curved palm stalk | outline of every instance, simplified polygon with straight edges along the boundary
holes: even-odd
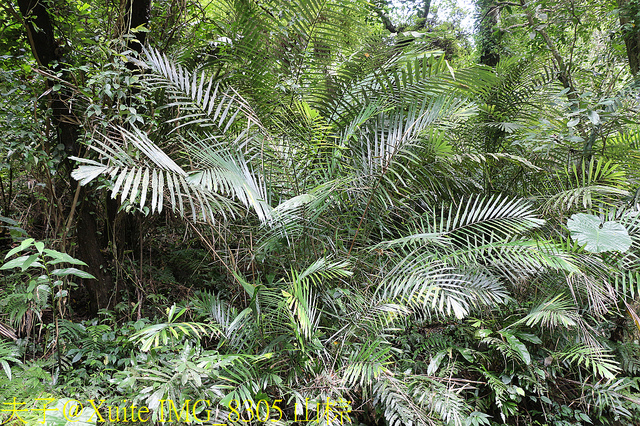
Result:
[[[389,332],[390,327],[410,314],[410,310],[403,304],[388,303],[379,298],[373,297],[370,293],[355,288],[337,289],[331,292],[326,292],[321,296],[325,315],[332,317],[335,321],[339,321],[340,326],[325,340],[330,344],[343,344],[353,338],[359,338],[364,335],[379,337]]]
[[[567,349],[557,355],[562,359],[571,363],[575,363],[593,371],[593,373],[607,379],[615,379],[617,374],[621,371],[619,364],[610,350],[597,346],[586,344],[580,344]]]
[[[332,59],[340,49],[340,44],[344,42],[344,17],[353,14],[366,14],[368,4],[362,0],[305,0],[300,2],[292,2],[280,12],[282,17],[291,23],[290,30],[298,40],[292,46],[291,68],[292,76],[291,86],[295,88],[299,87],[302,92],[306,92],[313,96],[316,88],[323,88],[331,84]]]
[[[458,99],[452,96],[447,96],[425,100],[420,104],[411,105],[406,111],[400,108],[379,114],[372,120],[368,120],[360,129],[357,142],[347,144],[357,152],[361,165],[355,164],[360,173],[367,175],[384,175],[386,171],[393,163],[395,156],[399,154],[424,131],[438,122],[454,122],[474,114],[473,106],[467,101]]]

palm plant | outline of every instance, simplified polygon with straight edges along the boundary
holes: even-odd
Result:
[[[620,371],[598,333],[596,324],[616,302],[611,287],[600,282],[615,257],[583,252],[556,223],[541,220],[530,200],[496,194],[498,189],[510,187],[512,175],[523,174],[522,182],[539,182],[542,170],[556,169],[560,163],[543,157],[525,158],[526,150],[504,144],[535,120],[543,108],[529,89],[538,83],[528,64],[508,63],[497,74],[485,67],[454,70],[440,52],[430,52],[418,41],[408,47],[381,43],[375,55],[368,40],[348,51],[337,44],[346,41],[339,12],[367,13],[361,2],[268,2],[262,7],[238,0],[219,10],[235,17],[222,32],[221,61],[191,70],[152,48],[146,50],[144,83],[164,96],[164,112],[169,115],[160,131],[113,127],[100,133],[90,142],[95,159],[82,159],[73,176],[85,185],[103,175],[114,196],[144,211],[161,212],[164,204],[202,229],[214,222],[250,238],[252,248],[244,249],[255,271],[250,279],[235,260],[227,265],[237,299],[228,302],[218,294],[200,294],[190,305],[198,318],[177,324],[174,311],[168,322],[149,327],[135,336],[143,349],[162,354],[150,357],[142,376],[132,367],[122,377],[126,386],[155,380],[139,397],[156,407],[163,396],[196,393],[226,404],[237,398],[256,404],[263,398],[300,406],[306,401],[345,400],[366,408],[354,413],[359,419],[384,420],[390,424],[488,424],[489,412],[506,418],[517,412],[517,400],[527,391],[542,399],[547,388],[535,364],[547,355],[607,380]],[[547,204],[547,211],[572,210],[605,200],[616,205],[624,191],[623,176],[610,164],[594,161],[558,175],[563,189]],[[483,325],[492,314],[500,318],[473,336],[429,354],[429,368],[400,369],[410,358],[396,345],[410,325],[462,321],[472,315]],[[463,362],[476,363],[474,381],[492,404],[473,397],[455,371]],[[492,140],[467,144],[460,136],[477,134],[468,129],[481,121]],[[241,70],[232,59],[235,54],[254,58],[261,53],[272,58]],[[505,384],[490,362],[491,356],[504,356],[503,369],[519,379]],[[488,182],[494,161],[513,164],[494,184]],[[615,275],[618,285],[637,287],[633,270]],[[534,305],[516,299],[516,292],[537,293]],[[497,307],[513,310],[519,319],[506,319],[492,310]],[[169,360],[171,334],[182,361]],[[463,359],[444,364],[445,355],[456,351]],[[289,409],[284,416],[291,424],[299,413]],[[594,308],[583,314],[583,299]]]

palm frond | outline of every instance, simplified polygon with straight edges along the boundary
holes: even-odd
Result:
[[[624,172],[613,161],[594,160],[587,163],[583,162],[580,166],[573,165],[570,169],[568,167],[557,179],[560,191],[548,198],[544,206],[545,211],[557,210],[566,211],[579,207],[590,209],[596,204],[601,204],[613,205],[614,201],[628,195],[628,186]]]
[[[470,408],[460,393],[467,387],[458,388],[440,383],[430,379],[417,376],[411,386],[411,391],[417,403],[426,408],[431,413],[436,413],[443,422],[448,425],[462,426],[468,424],[467,421],[470,415]]]
[[[444,210],[439,219],[434,215],[431,231],[450,235],[461,240],[483,234],[496,235],[500,238],[506,238],[543,226],[544,220],[537,218],[532,207],[526,200],[514,199],[499,195],[495,195],[488,198],[483,196],[470,197],[466,202],[462,201],[458,204],[457,209],[451,208],[445,217]]]
[[[458,318],[462,318],[469,314],[470,308],[476,308],[504,303],[508,298],[506,290],[498,279],[488,274],[475,271],[467,273],[444,265],[433,260],[426,264],[424,259],[420,259],[414,262],[407,262],[389,273],[394,277],[384,281],[381,290],[381,297],[399,301],[410,306],[429,310],[435,314],[448,316],[453,314]]]
[[[436,423],[422,407],[416,403],[411,395],[407,384],[391,376],[386,376],[377,381],[373,386],[374,404],[382,406],[384,417],[390,426],[412,426],[435,425]]]
[[[616,375],[621,371],[619,364],[615,359],[614,355],[607,350],[603,348],[590,345],[581,344],[572,347],[558,354],[560,358],[572,363],[575,363],[593,371],[593,373],[607,379],[615,379]]]
[[[352,353],[343,372],[343,380],[346,386],[352,388],[356,386],[365,387],[369,387],[382,375],[391,373],[387,367],[391,362],[390,346],[383,344],[378,340],[373,340],[362,346]]]
[[[265,202],[260,188],[249,171],[245,161],[239,154],[235,159],[229,155],[225,157],[209,151],[205,158],[210,169],[188,173],[151,141],[145,133],[134,127],[131,131],[121,128],[114,128],[112,134],[104,134],[101,139],[95,139],[90,148],[102,157],[102,162],[74,157],[81,165],[72,172],[72,176],[84,186],[103,174],[113,180],[112,199],[119,193],[123,202],[127,200],[143,209],[150,197],[151,212],[161,212],[168,192],[171,208],[182,216],[189,216],[186,206],[190,207],[190,216],[195,221],[199,215],[204,221],[215,221],[215,216],[233,210],[233,205],[224,195],[228,194],[237,198],[248,207],[252,206],[262,221],[267,221],[270,217],[270,208]],[[137,159],[132,155],[131,148],[140,152],[144,157]]]
[[[578,314],[575,309],[575,305],[565,298],[561,293],[551,298],[549,298],[533,308],[526,316],[512,325],[523,323],[529,327],[533,327],[541,325],[542,327],[553,328],[561,326],[564,327],[572,327],[576,326],[578,322],[577,317]]]
[[[183,122],[173,129],[174,131],[186,125],[198,125],[202,127],[213,126],[218,135],[226,135],[231,130],[237,131],[244,127],[246,132],[254,125],[260,127],[260,123],[250,107],[236,91],[229,87],[223,88],[204,72],[191,71],[162,54],[155,49],[145,49],[147,61],[153,72],[147,76],[153,87],[164,89],[172,100],[165,108],[179,108],[178,116],[166,123]],[[238,121],[242,118],[242,124]]]

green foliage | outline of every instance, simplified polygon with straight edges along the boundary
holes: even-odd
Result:
[[[1,47],[10,52],[0,70],[5,158],[0,175],[3,215],[17,211],[11,188],[44,189],[19,196],[45,211],[42,235],[8,243],[0,308],[2,335],[16,342],[0,344],[0,398],[22,397],[29,408],[41,396],[55,398],[57,406],[71,399],[95,398],[113,406],[148,406],[150,422],[160,423],[165,402],[210,401],[212,423],[260,424],[267,404],[282,417],[273,423],[294,425],[307,415],[327,425],[339,422],[321,415],[331,402],[355,425],[624,424],[638,419],[638,276],[639,224],[637,94],[614,47],[618,23],[608,4],[589,8],[586,2],[478,3],[488,21],[481,24],[481,56],[501,56],[488,66],[464,63],[454,27],[422,16],[414,31],[384,36],[378,20],[385,4],[343,0],[290,2],[223,0],[209,4],[185,3],[177,14],[172,3],[154,4],[148,37],[141,56],[134,52],[132,34],[120,34],[126,15],[103,3],[48,6],[57,27],[71,38],[59,75],[48,75],[46,93],[39,78],[24,82],[35,65],[19,54],[18,22],[7,25]],[[90,290],[85,264],[72,257],[76,217],[95,216],[117,279],[108,308],[92,319],[79,309]],[[60,106],[31,121],[32,106],[62,92],[68,95],[63,108],[84,148],[75,153],[74,183],[65,182],[68,146],[55,147],[67,123],[50,119]],[[136,226],[123,225],[125,212],[133,212]],[[35,186],[24,182],[31,170],[39,175]],[[49,423],[67,424],[58,414]],[[11,4],[0,15],[10,17]]]
[[[574,239],[588,251],[597,253],[615,250],[622,252],[627,251],[631,246],[632,242],[626,229],[622,224],[614,221],[603,222],[596,216],[579,213],[572,215],[568,221],[567,226],[571,232]]]

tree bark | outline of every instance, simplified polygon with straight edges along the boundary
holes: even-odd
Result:
[[[59,47],[54,36],[53,27],[47,9],[41,0],[18,0],[19,8],[23,18],[27,33],[27,37],[29,41],[34,56],[39,65],[47,67],[53,62],[58,60]]]
[[[626,47],[630,70],[635,77],[640,69],[640,29],[638,26],[637,17],[640,10],[640,5],[638,0],[618,0],[618,4],[620,11],[620,23],[623,28],[622,31]]]
[[[427,22],[426,20],[430,11],[431,0],[424,0],[423,5],[422,16],[425,20],[425,24]]]
[[[500,60],[500,35],[495,33],[499,31],[498,24],[498,20],[499,8],[495,6],[495,2],[491,0],[477,1],[480,17],[477,23],[479,35],[479,46],[480,58],[479,63],[489,66],[495,67]]]
[[[91,307],[95,314],[99,308],[109,308],[110,295],[114,286],[113,280],[108,271],[108,265],[101,252],[101,246],[97,234],[97,224],[95,219],[93,200],[89,197],[80,197],[80,209],[79,218],[76,225],[78,257],[87,263],[90,271],[98,280],[83,280],[86,289],[95,303]],[[58,61],[62,60],[63,49],[56,40],[51,17],[43,0],[17,0],[33,55],[40,66],[48,68],[53,71],[60,71]],[[52,113],[52,120],[57,132],[58,143],[63,145],[68,156],[80,154],[80,147],[78,140],[80,122],[74,114],[70,104],[71,94],[63,87],[60,91],[50,93]],[[69,187],[74,188],[77,184],[70,176],[70,165],[67,161],[68,171]],[[48,88],[52,88],[54,83],[50,80],[46,80]]]
[[[97,239],[98,232],[97,223],[95,217],[95,212],[92,205],[87,198],[80,206],[76,228],[78,247],[77,257],[88,265],[89,271],[97,280],[82,280],[91,298],[90,311],[95,314],[100,309],[109,309],[115,307],[116,295],[114,281],[110,271],[107,267],[108,263],[103,255]],[[80,198],[86,198],[85,188],[81,188],[80,193]],[[90,241],[90,243],[81,243],[84,241]]]

